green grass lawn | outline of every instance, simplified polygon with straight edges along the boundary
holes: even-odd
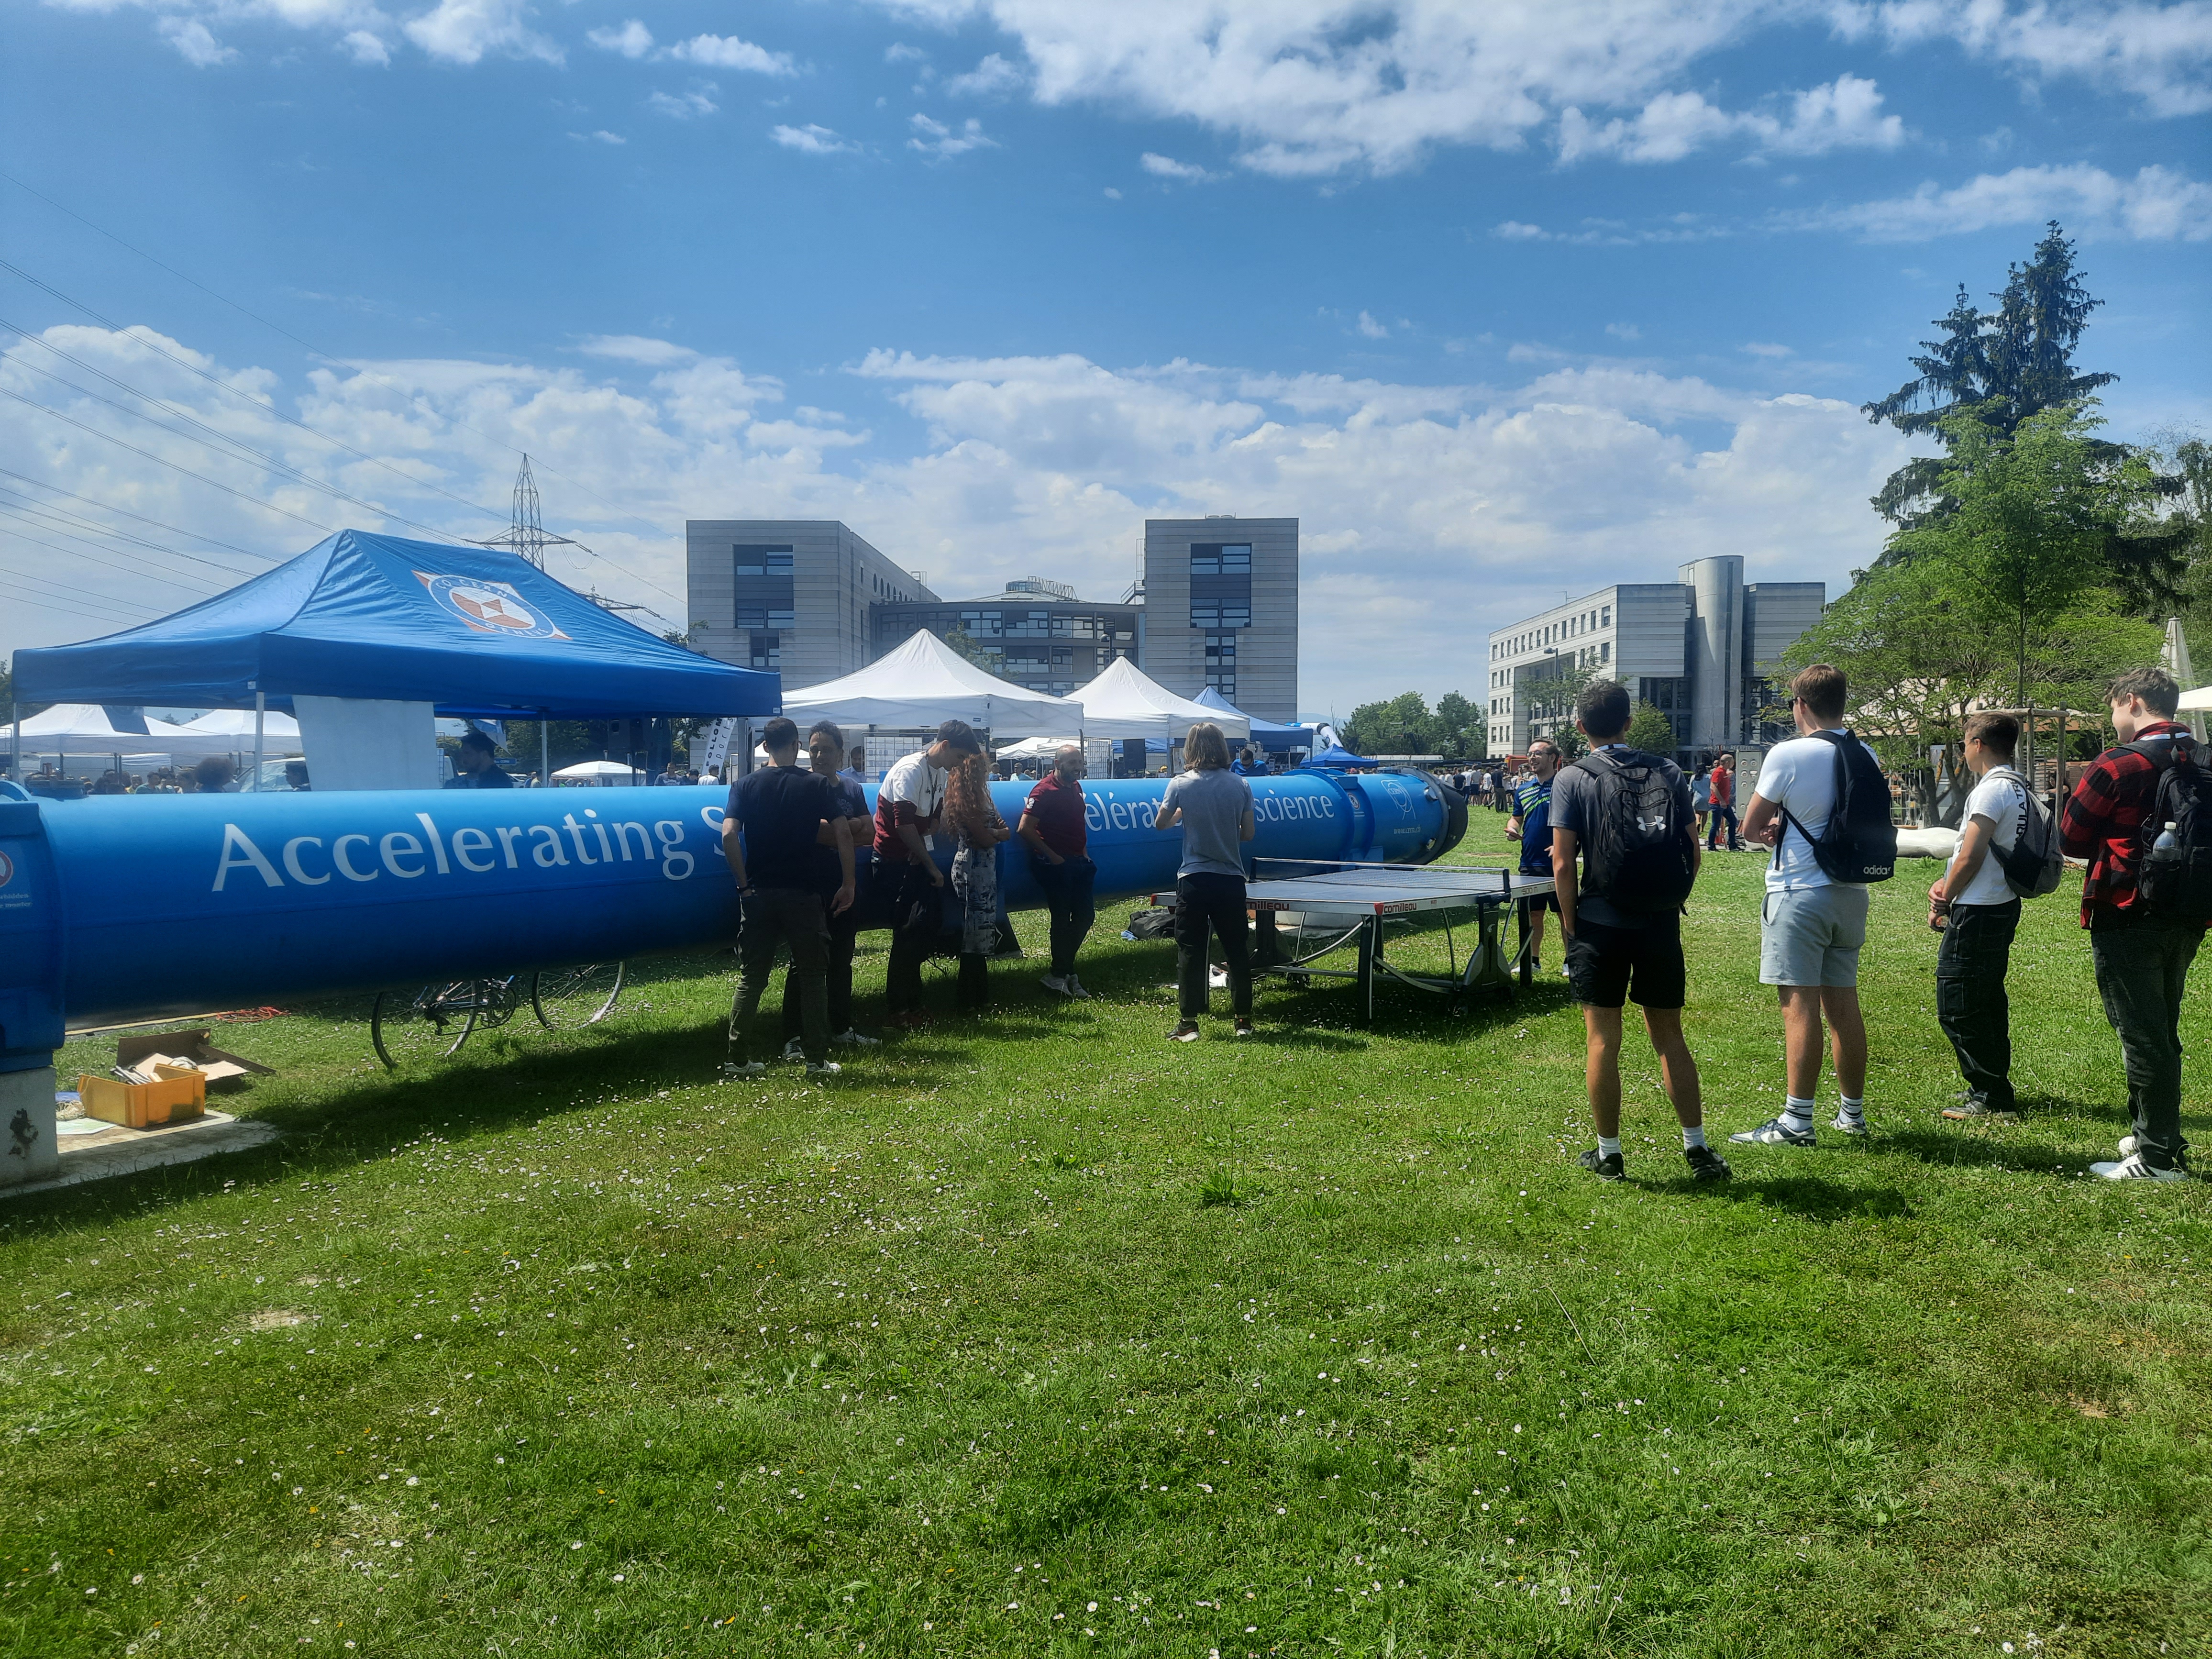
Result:
[[[2212,1639],[2207,1285],[2212,1198],[2203,1187],[2109,1187],[2081,1173],[2126,1129],[2118,1062],[2068,896],[2032,904],[2012,973],[2024,1121],[1967,1128],[1936,1119],[1957,1079],[1934,1018],[1923,862],[1878,891],[1863,979],[1874,1042],[1870,1144],[1733,1150],[1735,1182],[1693,1188],[1647,1049],[1631,1048],[1626,1186],[1583,1176],[1580,1021],[1559,979],[1455,1021],[1438,1000],[1391,992],[1372,1031],[1351,1021],[1349,988],[1262,990],[1261,1041],[1170,1045],[1172,946],[1122,943],[1110,908],[1085,964],[1089,1005],[1047,999],[1036,960],[998,968],[996,1012],[870,1052],[832,1085],[716,1084],[727,958],[660,963],[605,1027],[564,1037],[514,1024],[442,1066],[389,1077],[370,1055],[364,1005],[316,1006],[218,1039],[282,1069],[240,1099],[287,1133],[255,1152],[0,1204],[1,1655],[648,1655],[2203,1654]],[[1759,854],[1716,859],[1691,906],[1691,1032],[1717,1141],[1779,1107],[1779,1016],[1756,980]],[[1480,811],[1462,858],[1498,861],[1503,819]],[[2212,1052],[2201,994],[2185,1021],[2194,1057]],[[2206,1135],[2202,1061],[2191,1075],[2191,1127]],[[883,958],[863,959],[864,1009],[878,1006]],[[1442,959],[1440,934],[1393,948]],[[87,1041],[63,1066],[112,1058]]]

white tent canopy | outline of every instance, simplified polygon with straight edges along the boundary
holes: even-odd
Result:
[[[994,753],[998,759],[1012,761],[1053,760],[1061,747],[1073,744],[1080,747],[1083,739],[1079,736],[1071,735],[1064,737],[1037,737],[997,747]]]
[[[1174,694],[1144,675],[1128,659],[1120,659],[1074,694],[1074,700],[1085,707],[1085,732],[1090,736],[1142,736],[1181,740],[1193,725],[1204,721],[1217,724],[1231,742],[1241,742],[1249,738],[1249,719],[1203,705]],[[1163,722],[1165,728],[1121,732],[1103,728],[1150,720]]]
[[[230,751],[231,744],[167,721],[96,704],[58,703],[21,722],[25,753],[109,755],[160,750],[185,757]]]
[[[250,745],[256,735],[256,713],[252,710],[218,709],[184,723],[183,731],[204,735],[227,742],[234,747],[242,743]],[[273,751],[278,744],[287,745],[287,752],[298,753],[301,735],[295,718],[281,711],[269,710],[258,717],[263,721],[262,736],[265,747]]]
[[[551,775],[556,780],[598,783],[611,785],[643,782],[643,772],[625,764],[608,760],[590,760],[559,769]]]
[[[827,719],[845,726],[919,730],[956,718],[1003,738],[1063,732],[1085,725],[1083,708],[1074,701],[1028,690],[996,677],[966,659],[927,630],[920,630],[895,649],[861,670],[830,682],[784,693],[783,713],[804,726],[811,720]]]

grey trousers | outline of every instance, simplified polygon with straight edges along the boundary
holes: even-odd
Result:
[[[2186,975],[2205,934],[2203,926],[2159,921],[2092,929],[2091,943],[2097,981],[2107,1016],[2120,1040],[2133,1126],[2143,1161],[2154,1168],[2172,1168],[2181,1163],[2187,1145],[2180,1131],[2179,1111],[2182,1080],[2182,1051],[2178,1026]]]

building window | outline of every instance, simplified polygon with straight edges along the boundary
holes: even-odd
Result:
[[[741,603],[736,608],[736,627],[742,630],[787,629],[795,627],[795,611],[787,605]]]
[[[1193,544],[1190,552],[1190,574],[1194,575],[1249,574],[1252,566],[1250,544]]]
[[[1243,629],[1251,627],[1251,610],[1249,602],[1205,600],[1194,599],[1191,605],[1190,626],[1200,629]]]
[[[753,632],[750,636],[749,665],[752,669],[781,671],[780,635],[771,632]]]
[[[735,545],[733,549],[735,576],[791,575],[793,572],[793,550],[789,546],[779,547]]]
[[[1601,607],[1601,626],[1610,627],[1612,622],[1612,609],[1610,605]]]

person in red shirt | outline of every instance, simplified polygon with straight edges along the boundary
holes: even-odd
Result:
[[[1742,850],[1738,818],[1734,807],[1734,770],[1729,755],[1723,750],[1716,760],[1710,775],[1710,826],[1706,839],[1706,850],[1716,850],[1725,819],[1729,850]]]
[[[2063,852],[2088,861],[2081,905],[2081,926],[2090,932],[2093,960],[2104,1008],[2121,1042],[2134,1132],[2119,1142],[2119,1159],[2092,1164],[2092,1171],[2109,1180],[2185,1180],[2187,1143],[2180,1131],[2182,1052],[2178,1027],[2186,975],[2204,937],[2205,919],[2155,914],[2142,901],[2137,879],[2151,812],[2163,775],[2178,760],[2195,760],[2195,744],[2189,731],[2174,720],[2180,693],[2176,681],[2161,668],[2151,667],[2125,672],[2112,682],[2107,696],[2118,744],[2100,756],[2067,799],[2059,826]]]
[[[1087,856],[1086,802],[1080,781],[1086,769],[1082,747],[1068,744],[1057,750],[1054,770],[1034,787],[1026,801],[1017,832],[1030,851],[1030,873],[1045,896],[1050,921],[1051,969],[1042,981],[1048,991],[1079,1000],[1090,998],[1075,973],[1077,954],[1094,921],[1095,865]]]

